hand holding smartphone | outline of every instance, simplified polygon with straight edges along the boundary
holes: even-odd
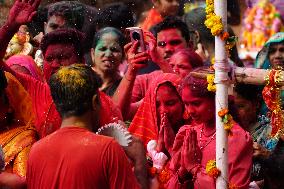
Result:
[[[137,53],[144,52],[146,51],[146,48],[144,40],[143,31],[140,27],[128,27],[129,28],[126,28],[127,33],[128,31],[128,38],[130,38],[131,42],[139,41],[139,45],[137,49]]]

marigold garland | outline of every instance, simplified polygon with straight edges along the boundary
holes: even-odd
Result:
[[[233,122],[233,117],[229,114],[229,110],[226,108],[223,109],[223,108],[218,112],[218,116],[221,117],[222,121],[224,124],[224,128],[227,132],[228,131],[229,136],[233,135],[232,134],[232,131],[231,130],[233,126],[234,120]]]
[[[206,6],[205,10],[206,14],[206,19],[204,23],[209,30],[210,28],[212,36],[218,36],[222,39],[220,40],[226,41],[226,49],[229,56],[229,52],[236,43],[237,39],[238,38],[234,36],[230,37],[229,33],[225,31],[224,32],[224,27],[222,23],[222,18],[214,13],[214,0],[206,0]]]
[[[208,175],[216,179],[221,173],[221,172],[216,166],[216,161],[214,160],[209,160],[206,165],[206,171],[207,175]]]
[[[263,98],[268,108],[271,112],[271,124],[272,128],[271,135],[273,137],[279,138],[283,133],[282,129],[283,129],[284,120],[283,111],[281,108],[280,85],[279,87],[279,78],[281,71],[279,70],[271,70],[266,78],[267,82],[267,84],[264,88],[262,92]]]
[[[217,168],[216,164],[216,160],[209,160],[206,165],[206,174],[211,177],[215,179],[221,175],[221,171]],[[234,184],[230,183],[226,181],[228,184],[228,189],[238,189],[238,187]]]
[[[212,92],[216,92],[216,86],[214,82],[215,75],[213,74],[207,74],[207,81],[208,85],[207,86],[207,90]]]
[[[214,1],[212,0],[206,0],[206,9],[205,7],[206,15],[206,19],[204,23],[206,26],[206,27],[210,29],[213,36],[218,36],[223,34],[223,30],[224,28],[223,26],[221,17],[216,15],[214,11]]]
[[[157,178],[160,184],[159,185],[159,189],[165,189],[164,184],[166,184],[170,178],[171,176],[171,175],[168,169],[166,168],[165,168],[160,172],[158,172],[157,168],[153,167],[149,167],[151,168],[148,168],[148,172],[151,177],[153,178],[153,177],[157,176]]]

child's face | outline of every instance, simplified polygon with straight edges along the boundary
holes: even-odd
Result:
[[[176,15],[179,7],[179,1],[177,0],[153,0],[153,3],[158,12],[160,13],[162,17],[165,17],[171,15]]]
[[[205,123],[209,123],[213,121],[214,123],[215,111],[215,102],[213,98],[205,97],[198,97],[192,93],[191,89],[188,87],[184,87],[182,90],[182,99],[185,105],[187,113],[188,113],[194,122],[198,124]]]

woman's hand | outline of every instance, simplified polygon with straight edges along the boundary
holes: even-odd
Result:
[[[42,0],[28,0],[30,1],[24,0],[16,0],[14,4],[10,10],[8,18],[8,24],[11,24],[19,26],[26,23],[31,22],[31,21],[33,17],[36,13],[36,11],[41,1]]]
[[[124,49],[126,56],[128,64],[128,68],[127,73],[129,77],[133,76],[135,77],[138,70],[142,68],[147,66],[148,65],[144,63],[148,60],[149,60],[149,54],[146,52],[144,52],[136,53],[138,48],[139,43],[140,42],[136,41],[133,43],[129,43],[124,46]]]
[[[194,171],[193,169],[198,167],[200,165],[201,157],[201,151],[198,145],[197,136],[197,135],[196,131],[192,128],[191,128],[186,131],[186,136],[185,136],[182,148],[181,155],[181,163],[183,167],[187,169],[187,171],[193,173],[194,175]]]
[[[152,33],[148,31],[143,31],[144,35],[145,42],[146,44],[149,48],[148,50],[152,60],[154,62],[159,66],[161,67],[163,63],[164,64],[167,63],[163,61],[163,57],[160,57],[159,53],[157,52],[156,45],[157,44],[156,39]]]
[[[173,154],[172,155],[170,166],[170,169],[174,171],[175,173],[181,166],[181,152],[184,139],[186,135],[186,127],[182,127],[176,135],[173,146],[172,151]]]
[[[171,156],[172,154],[172,148],[175,138],[175,134],[169,121],[166,113],[165,113],[161,115],[161,122],[159,134],[158,141],[157,150],[158,152],[162,152],[166,149],[170,154]]]
[[[262,146],[260,145],[256,142],[254,142],[253,145],[253,157],[256,158],[256,157],[259,158],[268,158],[270,154],[270,152]]]

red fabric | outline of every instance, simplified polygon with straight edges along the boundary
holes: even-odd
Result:
[[[61,122],[61,118],[59,114],[56,109],[55,105],[53,102],[48,84],[37,80],[28,75],[20,74],[16,74],[16,78],[20,80],[21,84],[23,85],[30,95],[32,99],[33,105],[33,110],[36,116],[35,122],[35,126],[41,138],[42,138],[55,131],[60,128]],[[100,126],[104,126],[102,125],[113,122],[114,118],[117,118],[118,120],[122,120],[122,116],[120,111],[114,104],[108,96],[100,92],[101,107],[100,116]]]
[[[159,12],[155,9],[153,8],[148,12],[147,16],[144,21],[141,27],[143,30],[147,30],[147,31],[153,26],[161,22],[163,19]]]
[[[151,140],[157,140],[158,138],[158,132],[156,108],[156,94],[158,86],[166,82],[170,82],[174,86],[177,88],[180,83],[181,79],[178,75],[169,73],[160,73],[159,76],[154,79],[152,77],[152,82],[144,98],[142,103],[139,108],[133,120],[130,125],[129,130],[130,132],[140,138],[143,142],[145,146],[146,146],[150,139]]]
[[[228,138],[228,159],[229,165],[228,169],[229,175],[229,182],[234,185],[239,189],[247,189],[249,185],[250,181],[250,172],[252,164],[252,155],[253,151],[252,146],[252,140],[249,134],[240,127],[239,125],[235,124],[232,129],[233,135]],[[202,151],[202,157],[201,164],[202,166],[201,171],[198,172],[197,177],[194,184],[194,189],[215,189],[215,180],[211,177],[207,175],[205,171],[206,163],[210,160],[216,160],[216,139],[213,139]],[[177,178],[175,174],[173,174],[172,177],[168,183],[168,189],[182,189],[183,187],[178,184]],[[207,137],[203,136],[200,141],[200,137],[201,126],[196,126],[194,127],[197,132],[197,137],[198,143],[206,144],[210,140],[211,136]],[[179,133],[193,126],[191,125],[186,125],[180,129]]]
[[[40,69],[36,64],[34,60],[31,56],[25,55],[14,55],[12,56],[6,60],[6,64],[10,67],[13,65],[19,65],[26,68],[31,74],[34,78],[38,80],[43,81],[43,76]]]
[[[129,188],[134,189],[139,188],[134,174],[123,150],[113,138],[94,134],[86,129],[77,127],[66,127],[60,129],[54,133],[35,143],[31,150],[28,161],[27,180],[28,189],[40,189],[70,189],[75,188],[102,189],[122,189]]]
[[[133,102],[137,102],[144,98],[149,87],[153,80],[163,73],[161,70],[159,70],[147,74],[139,75],[136,77],[132,93],[132,96],[131,101]]]

